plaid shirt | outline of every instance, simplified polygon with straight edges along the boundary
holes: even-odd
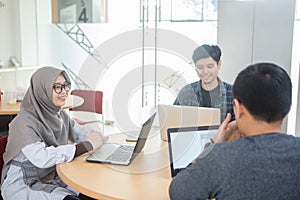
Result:
[[[201,79],[200,81],[194,82],[183,87],[180,91],[174,103],[172,104],[176,105],[191,106],[203,107],[203,99],[201,91]],[[212,107],[214,108],[218,108],[220,109],[221,119],[221,123],[226,117],[227,113],[231,113],[233,121],[235,118],[233,110],[233,102],[232,89],[232,85],[229,84],[221,81],[222,80],[218,79],[220,87],[220,93],[215,103]]]

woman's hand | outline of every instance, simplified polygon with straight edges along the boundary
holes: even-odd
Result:
[[[239,130],[237,125],[236,121],[234,121],[230,122],[231,118],[231,114],[228,113],[225,119],[221,125],[220,126],[217,134],[213,139],[215,143],[222,142],[228,142],[233,141],[237,139],[242,138],[243,136]]]
[[[93,147],[93,150],[95,150],[102,146],[103,142],[102,137],[100,132],[97,132],[95,131],[93,129],[87,137],[86,140],[90,142]]]

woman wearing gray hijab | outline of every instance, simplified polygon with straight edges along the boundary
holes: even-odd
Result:
[[[62,199],[66,200],[71,199],[80,199],[77,192],[62,182],[58,176],[55,168],[56,164],[72,161],[77,156],[100,147],[103,142],[103,135],[86,127],[81,126],[75,123],[61,107],[65,104],[71,84],[68,76],[65,71],[51,67],[42,67],[35,72],[31,78],[30,85],[25,95],[22,103],[20,112],[9,125],[8,143],[4,155],[4,165],[2,173],[1,188],[3,199],[24,199],[55,200]]]

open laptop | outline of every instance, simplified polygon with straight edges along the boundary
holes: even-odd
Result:
[[[96,151],[87,158],[86,161],[93,162],[105,163],[123,165],[129,165],[142,150],[144,147],[152,125],[156,113],[154,113],[142,126],[141,130],[139,134],[138,139],[135,145],[116,144],[110,143],[105,143]]]
[[[214,108],[201,107],[185,106],[174,105],[158,104],[158,113],[160,129],[160,136],[163,141],[167,141],[167,128],[183,127],[198,126],[203,126],[220,125],[220,109]]]
[[[188,127],[172,128],[168,129],[168,142],[169,152],[170,164],[171,176],[174,177],[179,172],[187,167],[194,159],[198,157],[203,150],[205,145],[210,142],[210,138],[213,138],[217,133],[219,126],[215,125],[216,126],[202,126]]]

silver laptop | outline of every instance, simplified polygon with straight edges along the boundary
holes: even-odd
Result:
[[[180,171],[184,169],[196,158],[197,158],[204,149],[205,145],[210,142],[210,138],[213,138],[217,133],[219,126],[196,126],[192,127],[168,128],[168,145],[169,149],[170,167],[172,177],[176,176]]]
[[[112,143],[105,143],[96,151],[87,158],[86,161],[93,162],[105,163],[123,165],[129,165],[134,158],[141,152],[144,147],[152,125],[156,113],[154,113],[142,126],[141,130],[139,134],[138,139],[135,145],[114,144]]]
[[[158,104],[158,113],[160,129],[160,136],[163,141],[167,141],[168,137],[167,136],[167,129],[170,128],[180,127],[203,126],[220,125],[220,109],[214,108],[199,107],[174,105]]]

